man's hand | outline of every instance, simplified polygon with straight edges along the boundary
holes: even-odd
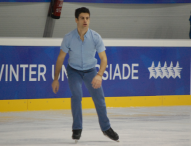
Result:
[[[58,80],[54,80],[52,83],[52,88],[54,93],[56,94],[58,92],[59,88],[59,81]]]
[[[58,92],[59,88],[59,84],[58,77],[63,64],[66,54],[64,51],[63,52],[61,48],[60,51],[60,52],[57,59],[55,73],[54,77],[54,81],[52,83],[52,88],[54,93],[56,94]]]
[[[102,83],[102,77],[100,75],[96,75],[93,79],[91,83],[93,88],[96,89],[100,88]]]

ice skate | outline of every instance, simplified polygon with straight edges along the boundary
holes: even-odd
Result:
[[[119,142],[119,138],[118,134],[114,131],[113,130],[111,127],[110,129],[109,129],[105,131],[103,131],[103,134],[109,138],[117,142]]]
[[[79,130],[71,130],[73,131],[72,138],[73,139],[75,140],[75,143],[77,143],[81,136],[82,129],[77,129]]]

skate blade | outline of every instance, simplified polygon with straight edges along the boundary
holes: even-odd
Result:
[[[105,136],[110,139],[117,142],[121,142],[118,140],[114,140],[109,137],[108,136],[104,134],[104,136]]]
[[[76,139],[72,138],[74,141],[75,139],[75,144],[79,142],[77,141],[80,139]]]

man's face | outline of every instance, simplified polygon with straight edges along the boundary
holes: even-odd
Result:
[[[80,13],[80,14],[77,20],[77,17],[75,20],[77,24],[78,27],[83,28],[89,28],[90,18],[89,14],[87,13]]]

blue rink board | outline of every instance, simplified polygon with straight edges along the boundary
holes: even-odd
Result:
[[[106,97],[131,96],[142,96],[165,95],[190,95],[190,62],[191,56],[190,47],[106,47],[106,51],[108,58],[108,66],[104,75],[103,86],[104,92]],[[62,73],[60,79],[60,88],[58,93],[54,94],[51,89],[52,77],[52,67],[56,62],[57,57],[59,53],[59,47],[16,46],[0,46],[0,99],[28,99],[51,98],[72,97],[69,89],[66,75],[64,73],[64,79],[62,82]],[[84,97],[90,97],[90,96],[83,84],[83,93]],[[44,72],[45,68],[46,68],[46,72],[44,74],[45,82],[42,75],[40,77],[38,82],[38,74]],[[25,77],[21,65],[29,65],[25,69]],[[67,65],[68,55],[67,54],[64,64],[66,68]],[[36,81],[29,81],[29,75],[33,80],[36,79]],[[39,64],[45,67],[38,69]],[[95,58],[98,58],[98,64],[100,63],[97,53]],[[14,73],[19,76],[16,80]],[[33,66],[30,71],[29,66]],[[25,81],[22,79],[24,75]],[[10,76],[10,70],[12,71]]]

